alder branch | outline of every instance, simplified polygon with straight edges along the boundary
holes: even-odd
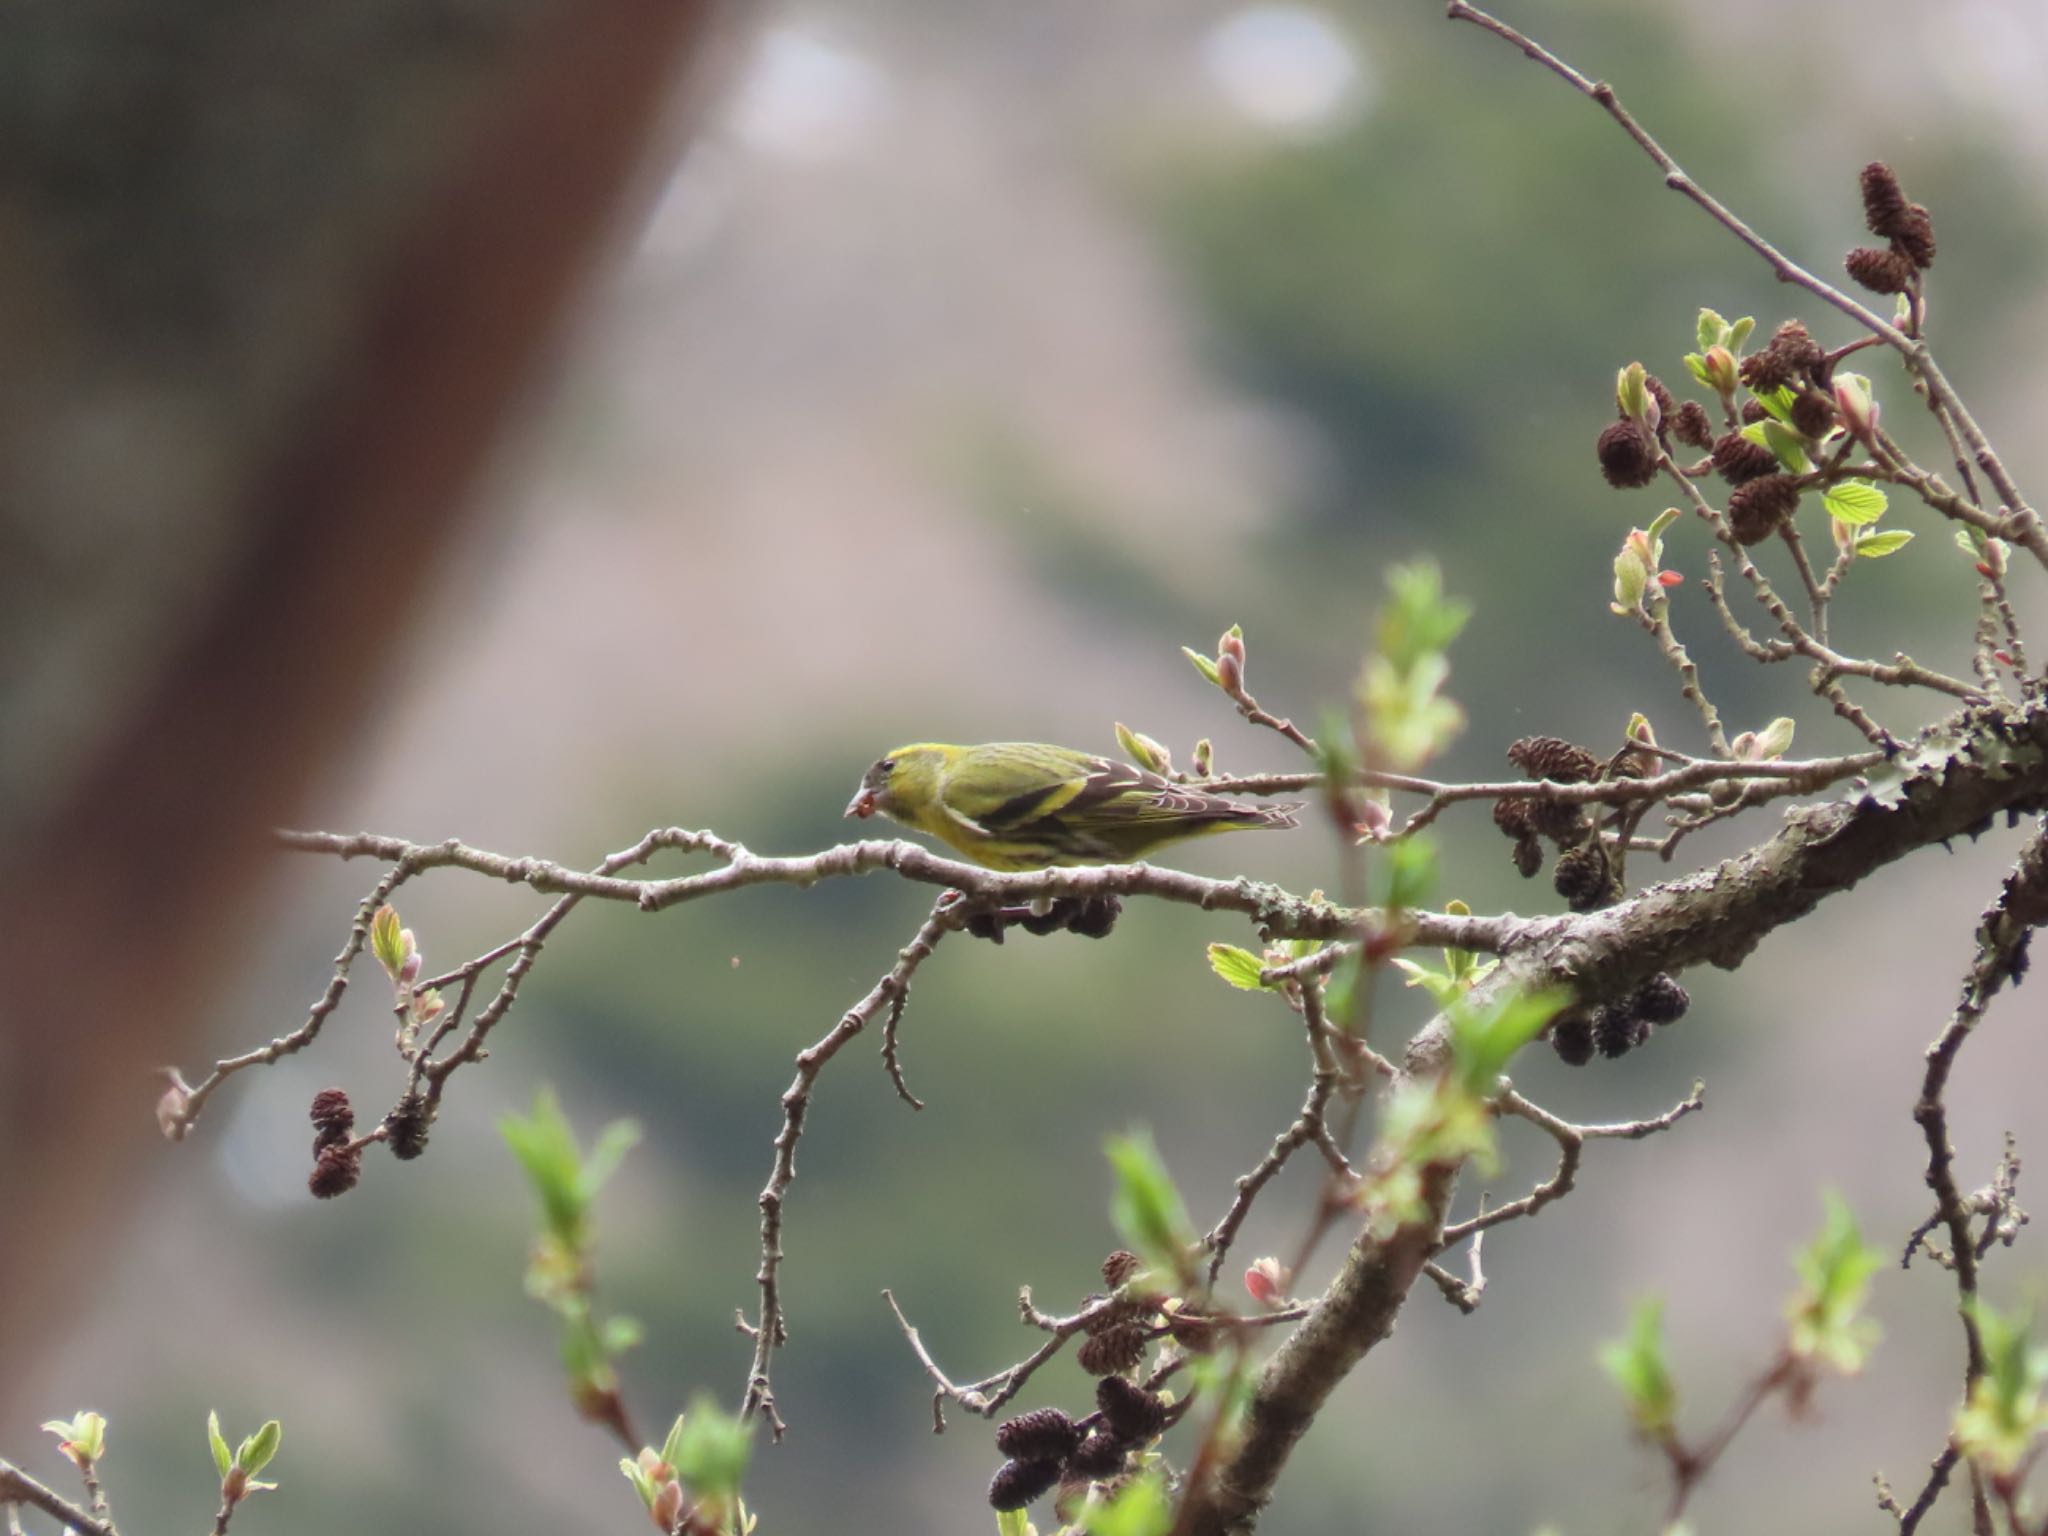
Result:
[[[770,1376],[771,1355],[787,1341],[786,1315],[780,1297],[781,1237],[784,1198],[796,1175],[795,1154],[809,1108],[812,1089],[822,1068],[882,1010],[906,997],[912,975],[961,918],[961,903],[942,896],[910,942],[899,952],[895,964],[855,1006],[847,1011],[827,1034],[796,1056],[796,1078],[782,1096],[784,1121],[773,1143],[774,1157],[769,1178],[757,1201],[761,1210],[761,1258],[756,1278],[761,1294],[759,1322],[746,1328],[755,1343],[740,1418],[761,1414],[778,1441],[787,1428],[777,1409]]]
[[[1639,1140],[1667,1129],[1686,1116],[1704,1107],[1704,1084],[1696,1081],[1687,1097],[1662,1114],[1638,1120],[1608,1124],[1577,1124],[1563,1119],[1522,1096],[1505,1078],[1494,1104],[1497,1112],[1522,1118],[1550,1135],[1559,1148],[1559,1165],[1551,1178],[1533,1188],[1528,1195],[1444,1228],[1439,1245],[1444,1249],[1501,1223],[1535,1215],[1548,1205],[1570,1193],[1574,1186],[1585,1140],[1595,1139]]]
[[[1964,1195],[1954,1178],[1954,1149],[1950,1142],[1945,1092],[1956,1059],[1997,994],[2023,972],[2033,931],[2048,922],[2048,825],[2041,826],[2026,846],[1976,930],[1976,951],[1957,1006],[1940,1035],[1928,1046],[1922,1089],[1913,1111],[1929,1149],[1925,1178],[1936,1199],[1931,1221],[1916,1232],[1900,1263],[1904,1268],[1932,1225],[1945,1226],[1950,1241],[1942,1262],[1954,1275],[1965,1342],[1964,1397],[1966,1401],[1986,1368],[1976,1321],[1969,1304],[1977,1295],[1979,1261],[2008,1218],[2011,1183],[2017,1179],[2017,1160],[2009,1144],[1988,1201]],[[1936,1501],[1953,1465],[1938,1458],[1922,1493],[1900,1517],[1901,1536],[1910,1536]],[[1979,1526],[1989,1521],[1982,1488],[1973,1484],[1974,1512]],[[1981,1212],[1987,1219],[1983,1241],[1971,1232],[1971,1219]],[[1999,1184],[2008,1185],[2001,1200]]]
[[[2048,805],[2048,710],[2027,707],[1973,710],[1945,724],[1953,738],[1931,730],[1921,751],[1899,756],[1894,785],[1794,811],[1771,840],[1712,869],[1646,890],[1614,906],[1531,929],[1474,994],[1475,1005],[1502,990],[1562,986],[1609,993],[1658,973],[1705,963],[1738,966],[1766,935],[1809,914],[1820,902],[1916,849],[1954,837],[1998,814]],[[1339,1276],[1263,1369],[1253,1390],[1240,1447],[1208,1484],[1190,1490],[1184,1528],[1200,1536],[1249,1531],[1299,1439],[1336,1386],[1390,1331],[1410,1289],[1444,1239],[1443,1221],[1458,1170],[1455,1165],[1424,1168],[1418,1217],[1384,1237],[1367,1230],[1353,1242]],[[1402,1070],[1412,1076],[1440,1071],[1449,1054],[1448,1024],[1440,1015],[1411,1040]]]
[[[65,1499],[8,1461],[0,1458],[0,1503],[12,1506],[27,1505],[40,1510],[82,1536],[118,1536],[113,1525]]]
[[[1684,195],[1764,260],[1782,281],[1801,287],[1854,320],[1899,354],[1908,370],[1926,389],[1937,414],[1945,413],[2006,505],[2004,516],[1987,519],[1993,526],[1984,530],[2025,546],[2044,567],[2048,567],[2048,536],[1983,432],[1937,364],[1924,338],[1907,334],[1842,289],[1803,269],[1696,183],[1622,105],[1612,87],[1589,78],[1521,32],[1463,0],[1447,0],[1447,19],[1468,22],[1506,41],[1601,107],[1660,169],[1667,187]]]

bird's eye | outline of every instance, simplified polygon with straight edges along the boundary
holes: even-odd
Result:
[[[894,770],[897,765],[897,761],[893,758],[884,758],[877,763],[877,768],[884,772],[889,772]]]

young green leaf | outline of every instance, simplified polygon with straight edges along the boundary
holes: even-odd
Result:
[[[1241,990],[1253,991],[1262,990],[1264,985],[1260,978],[1264,963],[1259,956],[1241,948],[1221,943],[1212,943],[1207,946],[1208,962],[1213,972],[1228,985]]]
[[[1843,523],[1853,526],[1862,526],[1876,521],[1888,509],[1888,498],[1882,490],[1871,482],[1860,480],[1845,480],[1829,487],[1824,494],[1823,503],[1830,516]]]
[[[1913,540],[1915,536],[1910,530],[1895,529],[1868,535],[1858,539],[1854,547],[1857,557],[1876,559],[1895,553]]]
[[[210,1449],[220,1477],[225,1480],[234,1465],[234,1458],[220,1428],[217,1412],[210,1411],[207,1424]]]
[[[1981,1345],[1986,1369],[1955,1418],[1955,1442],[1973,1462],[2002,1475],[2012,1475],[2026,1459],[2038,1437],[2048,1426],[2048,1410],[2043,1407],[2043,1388],[2048,1385],[2048,1351],[2035,1346],[2032,1313],[2008,1317],[1975,1298],[1965,1304]]]
[[[1156,1474],[1146,1473],[1124,1487],[1107,1503],[1085,1512],[1083,1529],[1091,1536],[1166,1536],[1173,1528],[1172,1507],[1161,1480]]]
[[[1112,1201],[1112,1219],[1124,1242],[1158,1272],[1179,1275],[1187,1271],[1194,1235],[1185,1206],[1148,1133],[1140,1131],[1109,1138],[1104,1147],[1117,1179]]]
[[[1600,1362],[1621,1390],[1634,1423],[1642,1435],[1656,1441],[1668,1441],[1675,1433],[1676,1389],[1665,1358],[1662,1331],[1662,1301],[1648,1297],[1636,1307],[1627,1336],[1601,1347]]]
[[[1037,1536],[1035,1525],[1031,1523],[1024,1509],[997,1512],[996,1519],[998,1536]]]
[[[1215,663],[1211,658],[1188,647],[1182,646],[1183,651],[1209,684],[1220,686],[1220,677]]]
[[[1883,1254],[1863,1243],[1852,1213],[1839,1196],[1831,1192],[1825,1198],[1824,1228],[1811,1244],[1795,1256],[1794,1265],[1803,1285],[1788,1303],[1789,1347],[1799,1357],[1819,1360],[1847,1375],[1859,1371],[1880,1333],[1875,1322],[1859,1315],[1867,1296],[1871,1277],[1884,1263]]]
[[[725,1412],[715,1401],[702,1395],[694,1400],[684,1417],[681,1432],[675,1438],[673,1467],[699,1498],[728,1499],[737,1495],[751,1451],[752,1425]]]
[[[260,1474],[275,1456],[281,1443],[281,1424],[277,1419],[270,1419],[254,1434],[244,1440],[237,1451],[234,1464],[238,1469],[252,1477]]]
[[[1728,338],[1729,328],[1728,322],[1717,312],[1710,308],[1703,307],[1699,310],[1696,325],[1696,345],[1702,353],[1714,346],[1724,344]]]

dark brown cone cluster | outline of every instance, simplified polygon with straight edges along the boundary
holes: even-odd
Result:
[[[1551,1044],[1561,1060],[1574,1067],[1588,1064],[1596,1052],[1614,1059],[1646,1043],[1654,1026],[1667,1026],[1682,1016],[1689,1006],[1689,997],[1683,986],[1669,973],[1660,973],[1643,982],[1624,998],[1592,1008],[1576,1007],[1554,1020],[1549,1029]]]
[[[1575,1006],[1554,1019],[1549,1027],[1549,1037],[1556,1054],[1569,1066],[1583,1066],[1591,1061],[1595,1053],[1592,1012]]]
[[[1844,263],[1848,275],[1861,286],[1873,292],[1886,295],[1906,292],[1917,270],[1912,258],[1900,250],[1858,247],[1847,252]]]
[[[1023,1509],[1054,1486],[1060,1480],[1061,1464],[1056,1461],[1009,1460],[1001,1466],[992,1479],[988,1493],[989,1503],[993,1509],[1004,1512]]]
[[[1085,1332],[1092,1337],[1145,1320],[1156,1310],[1156,1298],[1145,1296],[1127,1296],[1118,1298],[1092,1311],[1084,1325]]]
[[[320,1199],[333,1198],[355,1187],[360,1177],[361,1153],[344,1141],[324,1148],[318,1155],[307,1185],[311,1194]]]
[[[1704,450],[1709,448],[1713,440],[1711,420],[1705,409],[1698,401],[1688,400],[1679,409],[1675,417],[1670,419],[1670,431],[1676,440],[1695,449]]]
[[[1833,427],[1836,414],[1832,398],[1816,389],[1809,389],[1797,395],[1790,409],[1791,423],[1808,438],[1820,439]]]
[[[1016,1460],[1065,1462],[1079,1446],[1083,1437],[1073,1420],[1059,1408],[1045,1407],[1007,1420],[996,1429],[995,1447],[1006,1456]]]
[[[1507,749],[1507,759],[1530,777],[1568,784],[1592,782],[1600,777],[1601,763],[1589,750],[1563,739],[1549,736],[1532,736],[1519,739]]]
[[[312,1153],[317,1157],[325,1148],[347,1141],[356,1119],[347,1093],[339,1088],[328,1088],[315,1093],[310,1108],[310,1119],[316,1131]]]
[[[1867,226],[1871,233],[1891,242],[1892,250],[1910,260],[1915,267],[1923,270],[1931,266],[1936,253],[1936,241],[1930,213],[1924,206],[1908,202],[1893,171],[1881,162],[1870,162],[1861,172],[1861,188]]]
[[[1106,1257],[1101,1267],[1101,1273],[1105,1284],[1114,1289],[1123,1285],[1137,1274],[1143,1267],[1142,1260],[1133,1252],[1120,1248]]]
[[[1593,1034],[1601,1054],[1611,1059],[1619,1057],[1648,1040],[1651,1025],[1618,1006],[1609,1005],[1596,1010],[1593,1019]]]
[[[1781,472],[1740,484],[1731,494],[1726,509],[1730,531],[1740,544],[1750,546],[1760,542],[1775,532],[1790,519],[1798,505],[1799,491],[1795,477]]]
[[[1630,1011],[1650,1024],[1662,1026],[1676,1022],[1689,1008],[1690,1000],[1688,991],[1670,973],[1659,973],[1643,983],[1630,995],[1626,1005]]]
[[[1120,1439],[1127,1442],[1139,1442],[1155,1436],[1165,1427],[1166,1406],[1157,1395],[1122,1376],[1109,1376],[1097,1382],[1096,1401],[1108,1429]]]
[[[1618,489],[1638,488],[1650,484],[1658,473],[1658,447],[1653,437],[1637,423],[1627,420],[1618,420],[1608,425],[1600,434],[1596,443],[1596,453],[1603,476],[1609,485]]]
[[[1758,393],[1767,393],[1791,382],[1795,377],[1809,376],[1824,362],[1825,350],[1811,337],[1803,323],[1793,319],[1781,326],[1764,349],[1743,361],[1740,368],[1742,382]]]
[[[1084,1485],[1115,1477],[1122,1471],[1129,1453],[1163,1431],[1169,1410],[1159,1396],[1123,1376],[1109,1376],[1097,1383],[1096,1401],[1102,1425],[1084,1435],[1081,1426],[1057,1408],[1037,1409],[1006,1421],[995,1431],[996,1448],[1008,1457],[990,1482],[989,1501],[997,1511],[1022,1509],[1059,1483]]]
[[[963,925],[969,934],[1001,945],[1008,929],[1014,926],[1039,937],[1061,930],[1092,938],[1104,938],[1111,932],[1122,909],[1120,898],[1111,895],[1095,897],[1057,897],[1043,913],[1023,907],[980,911],[968,917]]]
[[[1595,839],[1560,856],[1553,874],[1554,887],[1573,912],[1587,912],[1610,904],[1622,894],[1613,879],[1605,852],[1599,840]]]
[[[1098,1480],[1113,1476],[1122,1469],[1129,1448],[1111,1432],[1096,1430],[1088,1435],[1067,1461],[1068,1470],[1077,1476]]]
[[[1733,487],[1778,471],[1778,460],[1768,448],[1745,437],[1739,429],[1731,429],[1715,442],[1712,449],[1712,462],[1724,480]]]
[[[1126,1371],[1138,1363],[1143,1354],[1146,1342],[1146,1331],[1141,1325],[1130,1323],[1116,1326],[1087,1338],[1080,1347],[1076,1357],[1083,1370],[1091,1375],[1107,1377]]]
[[[418,1093],[404,1095],[384,1120],[387,1144],[393,1155],[401,1160],[410,1160],[422,1155],[428,1143],[429,1109],[425,1095]]]

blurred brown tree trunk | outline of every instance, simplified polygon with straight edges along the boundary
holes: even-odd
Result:
[[[537,373],[642,172],[680,120],[678,82],[716,34],[717,0],[420,0],[164,5],[157,0],[31,0],[0,23],[0,515],[0,1231],[9,1260],[0,1311],[1,1403],[72,1285],[89,1295],[93,1252],[129,1173],[165,1151],[152,1119],[154,1066],[189,1056],[197,1025],[241,941],[268,828],[291,817],[312,777],[356,726],[432,580],[470,483]]]

